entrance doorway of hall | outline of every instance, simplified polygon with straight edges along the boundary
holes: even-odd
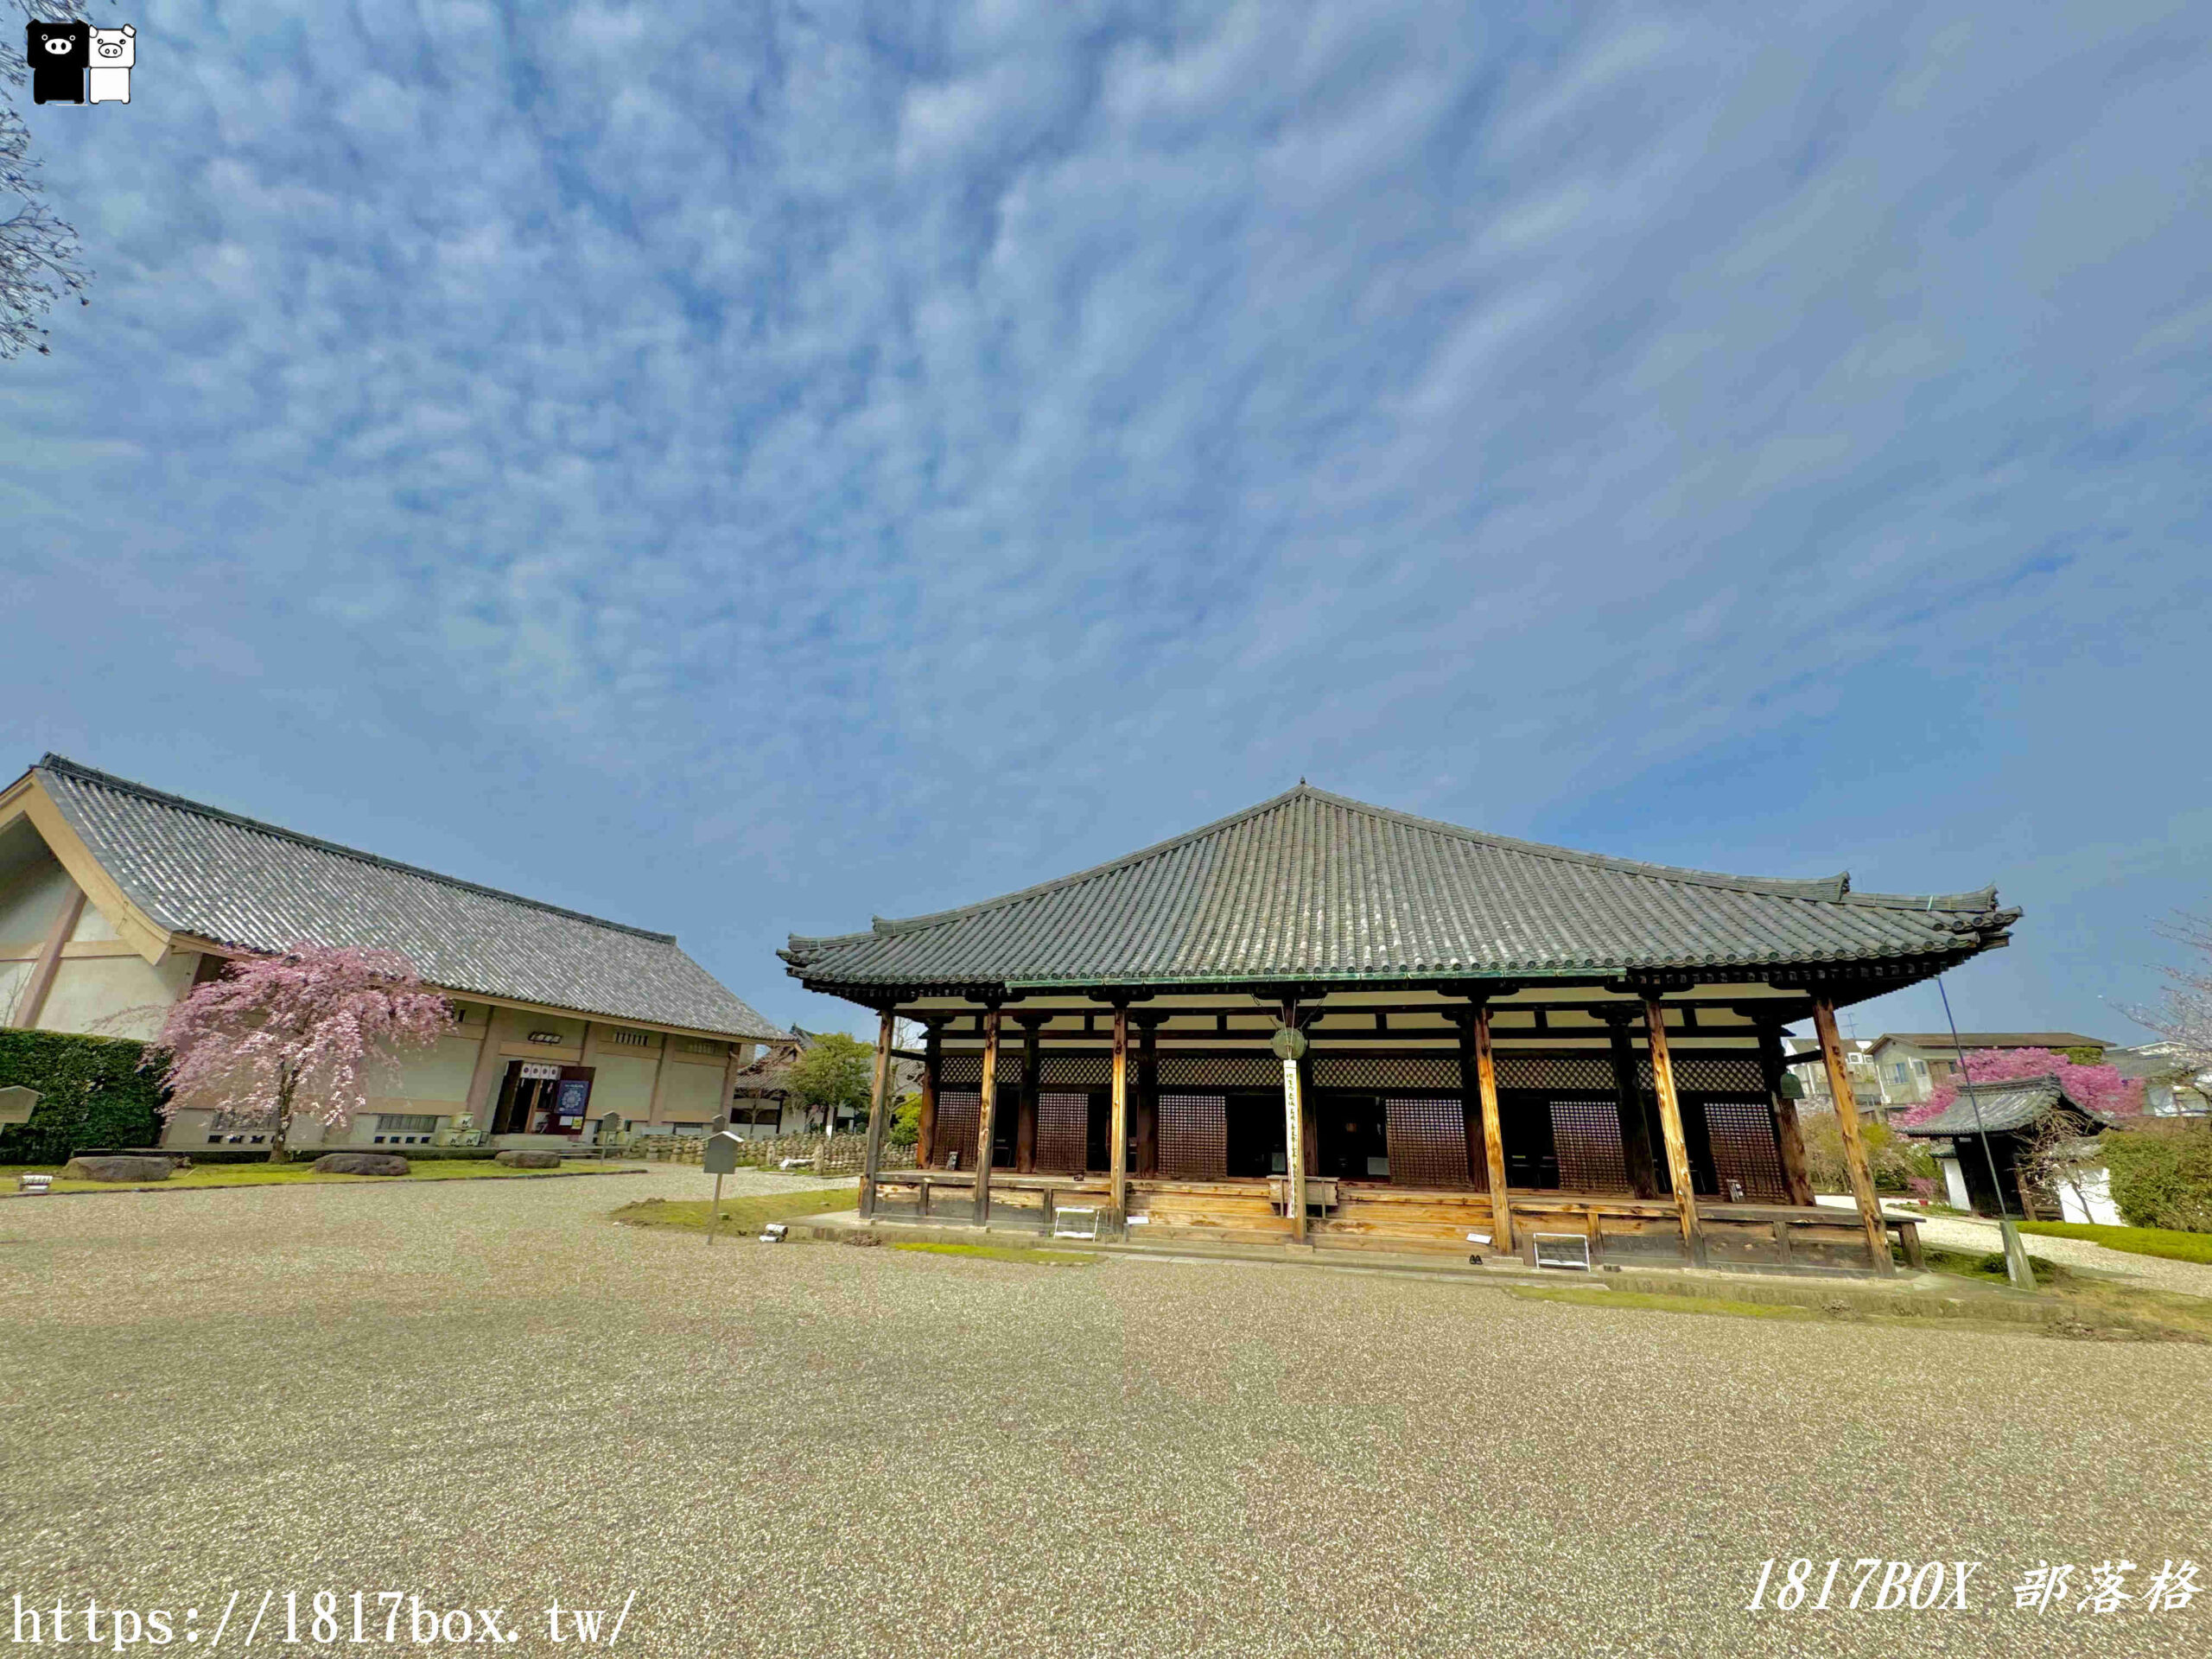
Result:
[[[492,1119],[493,1135],[558,1135],[580,1139],[587,1120],[594,1068],[518,1059],[510,1063]]]

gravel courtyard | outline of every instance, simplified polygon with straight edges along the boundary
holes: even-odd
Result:
[[[609,1225],[607,1212],[636,1198],[706,1196],[696,1169],[605,1177],[1,1201],[0,1632],[10,1605],[188,1609],[205,1633],[236,1590],[240,1626],[267,1590],[314,1592],[364,1592],[404,1589],[442,1608],[505,1607],[518,1653],[574,1653],[546,1633],[545,1604],[630,1610],[620,1646],[645,1655],[2173,1654],[2212,1649],[2212,1591],[2176,1611],[2018,1611],[2012,1586],[2038,1561],[2139,1562],[2131,1592],[2167,1556],[2212,1567],[2212,1349],[1561,1306],[1460,1283],[1265,1266],[1124,1260],[1067,1268],[815,1243],[774,1248]],[[1764,1558],[1860,1558],[1982,1561],[1967,1611],[1744,1612]]]

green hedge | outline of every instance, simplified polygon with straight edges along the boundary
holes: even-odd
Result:
[[[162,1091],[153,1073],[138,1069],[146,1047],[141,1041],[0,1027],[0,1086],[24,1086],[44,1096],[28,1123],[0,1128],[0,1164],[60,1164],[84,1147],[147,1147],[156,1143],[163,1124],[159,1110]]]
[[[2168,1123],[2105,1133],[2101,1142],[2109,1173],[2111,1196],[2126,1222],[2135,1227],[2212,1233],[2212,1128],[2198,1124]]]

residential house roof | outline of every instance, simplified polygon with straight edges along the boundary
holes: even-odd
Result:
[[[1959,1033],[1955,1039],[1951,1033],[1887,1033],[1871,1039],[1875,1050],[1891,1043],[1916,1047],[1965,1050],[2036,1048],[2058,1050],[2088,1047],[2101,1049],[2109,1046],[2104,1040],[2069,1031],[1996,1033],[1972,1032]]]
[[[679,949],[675,937],[601,919],[304,836],[96,771],[49,753],[31,771],[50,800],[128,899],[161,927],[238,950],[270,953],[302,941],[397,951],[436,987],[589,1014],[760,1040],[785,1034]]]
[[[793,975],[817,988],[1097,985],[1245,981],[1280,976],[1325,980],[1589,974],[1639,969],[1917,960],[1929,969],[2003,942],[2018,911],[1999,908],[1994,891],[1909,896],[1853,893],[1847,874],[1807,880],[1730,875],[1610,857],[1499,836],[1364,804],[1304,785],[1209,825],[1088,870],[964,907],[901,920],[876,919],[869,931],[822,938],[793,936],[783,955]]]

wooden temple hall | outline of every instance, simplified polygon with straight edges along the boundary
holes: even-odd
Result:
[[[1853,893],[1847,876],[1801,880],[1738,877],[1599,856],[1487,835],[1358,803],[1301,785],[1250,810],[1098,868],[972,906],[831,938],[792,938],[783,957],[805,986],[877,1009],[882,1033],[861,1209],[875,1219],[1039,1227],[1093,1211],[1103,1236],[1185,1246],[1193,1240],[1522,1255],[1526,1260],[1753,1264],[1889,1273],[1891,1244],[1869,1174],[1834,1020],[1835,1007],[1923,979],[2004,943],[2018,912],[1998,907],[1994,892],[1911,896]],[[1818,1031],[1854,1189],[1855,1210],[1815,1206],[1795,1108],[1783,1086],[1783,1027],[1809,1019]],[[888,1062],[899,1019],[925,1031],[918,1168],[880,1169]]]

